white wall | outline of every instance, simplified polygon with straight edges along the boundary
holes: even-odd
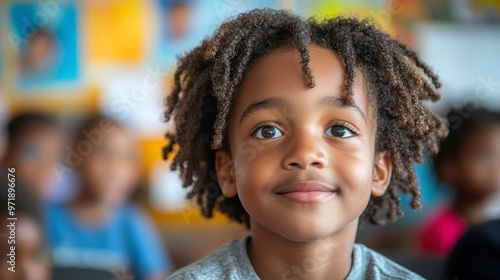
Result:
[[[437,71],[443,83],[442,94],[442,100],[435,107],[438,111],[453,106],[459,106],[467,102],[473,102],[492,109],[500,110],[500,26],[443,24],[427,24],[418,26],[416,34],[419,45],[417,47],[423,59]]]

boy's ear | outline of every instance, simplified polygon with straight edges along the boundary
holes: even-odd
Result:
[[[385,192],[390,182],[391,177],[392,173],[392,164],[391,159],[388,153],[384,151],[376,154],[374,162],[373,175],[371,191],[371,195],[378,197],[382,196]]]
[[[215,164],[216,171],[217,175],[217,179],[222,192],[225,197],[234,197],[237,193],[235,182],[234,170],[233,166],[232,159],[228,152],[221,150],[216,151]]]

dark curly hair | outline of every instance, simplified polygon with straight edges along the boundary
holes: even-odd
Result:
[[[423,105],[424,100],[436,101],[441,97],[435,90],[441,86],[437,76],[410,48],[382,31],[370,21],[339,17],[319,21],[313,18],[305,20],[287,11],[266,9],[244,13],[222,24],[213,37],[207,38],[198,46],[180,58],[174,76],[173,90],[166,100],[165,118],[167,122],[174,118],[175,132],[166,133],[169,143],[164,152],[164,156],[173,151],[178,144],[179,151],[174,156],[171,168],[180,171],[184,187],[190,188],[187,198],[194,198],[205,217],[212,217],[214,209],[226,214],[232,219],[249,226],[249,216],[242,206],[238,196],[227,198],[223,196],[218,185],[214,165],[216,150],[227,148],[227,142],[225,138],[228,115],[243,79],[250,66],[260,58],[281,47],[292,47],[300,53],[302,71],[309,86],[315,87],[315,80],[309,65],[310,55],[308,47],[311,43],[334,51],[339,57],[345,70],[344,91],[345,103],[352,104],[352,89],[355,76],[355,68],[359,68],[367,79],[372,103],[376,111],[377,124],[376,151],[388,151],[394,167],[393,173],[387,192],[381,197],[372,196],[361,220],[378,225],[383,224],[388,220],[393,221],[402,216],[401,201],[398,192],[412,195],[411,208],[421,208],[419,189],[413,163],[423,161],[425,149],[432,154],[437,153],[439,140],[447,134],[446,122]]]

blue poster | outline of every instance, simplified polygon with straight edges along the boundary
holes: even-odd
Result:
[[[78,18],[77,8],[74,3],[66,4],[60,4],[56,1],[50,2],[40,2],[33,3],[11,4],[9,12],[10,28],[7,35],[8,46],[13,48],[16,57],[15,78],[15,87],[20,90],[38,90],[63,85],[71,85],[77,82],[80,75],[78,48]]]

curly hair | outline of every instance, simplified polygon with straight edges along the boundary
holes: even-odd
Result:
[[[400,193],[411,194],[411,208],[416,209],[421,208],[420,193],[413,164],[423,161],[425,150],[432,154],[437,153],[439,140],[447,135],[447,126],[444,120],[424,106],[423,101],[428,100],[436,101],[441,97],[436,90],[440,85],[438,78],[428,65],[423,62],[413,50],[384,32],[369,20],[339,17],[321,20],[312,18],[305,20],[287,11],[267,9],[261,9],[242,14],[222,24],[212,37],[204,39],[201,44],[180,58],[174,76],[173,90],[166,100],[165,118],[167,122],[173,118],[176,131],[167,133],[168,145],[165,149],[164,156],[179,146],[171,165],[172,170],[179,170],[185,188],[189,188],[188,198],[195,200],[205,217],[212,217],[214,209],[226,214],[235,221],[249,225],[249,218],[238,197],[227,198],[222,195],[215,174],[215,150],[227,148],[226,130],[229,113],[245,74],[256,61],[274,50],[284,47],[295,48],[300,54],[302,71],[309,86],[314,88],[315,80],[309,65],[310,58],[309,45],[314,44],[330,49],[338,55],[344,68],[344,96],[346,104],[352,104],[352,89],[355,76],[355,68],[360,69],[367,80],[371,102],[375,108],[377,121],[376,152],[387,151],[394,166],[392,177],[386,193],[380,197],[372,197],[360,220],[377,225],[383,224],[388,220],[393,221],[402,216]]]

